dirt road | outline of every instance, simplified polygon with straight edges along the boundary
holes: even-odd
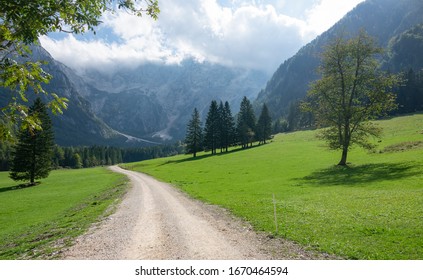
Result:
[[[114,214],[90,229],[88,233],[78,238],[75,245],[62,252],[63,259],[183,259],[288,259],[295,259],[326,258],[325,256],[308,253],[295,244],[278,239],[272,239],[263,234],[256,234],[248,224],[232,217],[223,209],[196,201],[169,185],[158,181],[147,175],[131,171],[124,170],[118,167],[110,167],[113,171],[123,173],[130,178],[132,186]]]

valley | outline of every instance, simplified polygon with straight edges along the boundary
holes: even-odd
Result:
[[[335,165],[340,155],[336,152],[328,151],[321,141],[315,138],[315,131],[278,134],[271,143],[243,150],[235,146],[229,153],[213,155],[202,152],[195,159],[189,154],[122,165],[127,169],[146,173],[172,185],[163,186],[155,180],[130,172],[126,173],[136,182],[130,191],[123,177],[102,168],[55,171],[37,187],[21,188],[6,177],[8,172],[0,172],[0,218],[4,227],[0,233],[1,238],[0,249],[2,259],[26,259],[75,258],[79,259],[142,258],[231,258],[223,255],[201,255],[203,251],[179,256],[177,248],[174,255],[161,254],[162,246],[172,252],[165,241],[183,239],[194,230],[167,232],[168,224],[157,224],[163,234],[151,236],[143,232],[143,227],[132,223],[121,225],[117,220],[133,219],[148,220],[154,224],[170,213],[168,207],[159,208],[153,197],[171,201],[182,196],[181,207],[201,207],[184,211],[195,216],[209,216],[209,222],[218,224],[219,231],[226,235],[232,232],[248,236],[257,247],[239,258],[328,259],[421,259],[423,234],[422,215],[423,182],[422,141],[423,114],[415,114],[378,122],[385,131],[383,140],[373,153],[357,148],[352,150],[348,168]],[[120,245],[109,250],[92,250],[88,247],[102,241]],[[107,232],[106,228],[117,223],[116,232],[124,230],[124,234],[97,239]],[[119,208],[125,208],[128,198],[135,201],[134,211],[120,212]],[[144,248],[148,244],[157,244],[157,250],[143,249],[139,251],[136,247]],[[151,197],[151,209],[138,201]],[[158,192],[171,192],[165,198],[148,188],[158,188]],[[273,194],[275,197],[278,231],[275,226]],[[131,254],[121,251],[123,243],[125,250],[134,250]],[[125,192],[127,197],[120,205]],[[148,208],[141,211],[141,204]],[[232,236],[229,240],[241,238]],[[202,237],[196,237],[201,244]],[[204,202],[197,202],[193,198]]]
[[[0,82],[0,170],[11,170],[14,164],[23,166],[32,159],[31,170],[17,171],[23,173],[35,170],[37,151],[44,151],[46,176],[31,185],[10,180],[8,172],[0,172],[0,259],[14,260],[41,259],[126,259],[274,259],[423,260],[423,2],[419,0],[367,0],[361,2],[330,28],[302,44],[297,53],[282,62],[276,40],[282,37],[287,46],[314,33],[313,23],[279,13],[275,6],[253,4],[230,9],[212,1],[188,2],[197,8],[188,15],[202,22],[199,27],[190,22],[182,24],[189,37],[177,37],[178,18],[164,9],[164,24],[172,23],[167,31],[157,22],[148,22],[127,29],[129,16],[119,13],[101,18],[106,23],[97,30],[104,36],[96,41],[95,35],[70,34],[66,41],[56,37],[61,26],[49,26],[37,33],[27,32],[31,40],[12,36],[15,12],[8,19],[1,17]],[[361,94],[340,103],[352,105],[344,113],[319,122],[315,116],[329,109],[342,110],[330,101],[321,111],[311,111],[310,103],[321,104],[307,94],[322,74],[321,69],[324,53],[337,38],[348,38],[365,31],[380,51],[371,52],[372,59],[362,72],[395,74],[391,96],[386,94],[388,86],[378,86],[374,78],[361,85],[360,69],[327,77],[329,93],[345,94],[345,83]],[[51,101],[52,93],[67,99],[67,108],[62,114],[44,113],[51,118],[54,137],[48,147],[40,145],[20,161],[13,162],[18,140],[30,145],[38,141],[44,129],[36,123],[27,107],[38,97],[45,103]],[[339,165],[340,151],[331,151],[321,137],[323,128],[331,126],[339,129],[331,139],[337,149],[342,138],[341,124],[333,126],[330,121],[348,119],[353,111],[363,116],[357,143],[376,147],[367,150],[354,146],[343,147],[346,161]],[[83,68],[71,68],[50,55],[41,42],[51,43],[74,61],[89,57]],[[41,74],[52,75],[42,87],[48,94],[32,83],[40,77],[36,70],[25,72],[33,60],[40,64]],[[372,115],[359,105],[374,103],[376,111],[390,102],[389,112]],[[220,17],[198,15],[209,10],[197,4],[217,4]],[[31,51],[9,50],[9,44],[25,45]],[[369,97],[368,92],[380,92],[380,103]],[[307,18],[319,4],[302,11]],[[377,124],[382,130],[381,138],[375,138],[380,130],[367,124]],[[272,48],[259,48],[260,38]],[[268,71],[275,62],[280,64],[274,73]],[[315,93],[324,95],[328,92],[317,88]],[[251,31],[254,40],[244,40]],[[269,34],[261,38],[256,32]]]
[[[146,161],[123,165],[128,169],[146,173],[159,179],[168,182],[192,196],[205,202],[221,206],[237,216],[250,222],[255,230],[267,232],[297,242],[307,248],[332,254],[349,259],[421,259],[422,255],[423,226],[422,222],[423,176],[422,146],[417,144],[423,142],[423,114],[417,114],[381,121],[379,123],[384,130],[384,137],[373,153],[357,148],[351,150],[349,167],[336,166],[340,156],[339,152],[329,151],[321,140],[315,138],[316,131],[308,131],[280,134],[276,135],[272,143],[245,150],[234,148],[231,152],[212,156],[208,153],[197,154],[197,158],[181,155],[173,157]],[[272,198],[274,194],[276,198],[277,216],[279,230],[276,234]],[[414,142],[416,145],[405,144]]]

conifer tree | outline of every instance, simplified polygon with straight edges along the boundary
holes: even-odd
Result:
[[[238,115],[237,122],[237,129],[238,139],[243,148],[247,148],[248,144],[252,144],[255,138],[255,132],[256,120],[253,108],[248,98],[244,96],[240,106],[240,111]]]
[[[221,120],[221,134],[220,132],[221,147],[222,151],[224,148],[227,153],[228,151],[229,146],[233,145],[235,140],[235,124],[234,119],[232,115],[229,103],[226,101],[224,105],[221,101],[219,108]]]
[[[187,132],[185,140],[186,145],[187,153],[192,153],[194,158],[195,157],[196,157],[197,152],[201,150],[203,138],[203,134],[202,132],[200,116],[198,110],[195,108],[192,115],[191,119],[188,124],[187,127]]]
[[[41,126],[39,129],[23,128],[19,131],[18,138],[18,143],[13,154],[14,158],[12,164],[10,176],[14,181],[29,181],[31,185],[35,185],[35,180],[48,177],[49,174],[52,168],[52,160],[54,145],[54,136],[52,128],[51,120],[47,112],[46,105],[42,102],[40,98],[37,98],[34,103],[29,109],[29,114],[40,121]]]
[[[270,139],[272,132],[272,128],[271,123],[272,121],[267,107],[264,103],[262,109],[259,119],[257,123],[256,132],[257,140],[261,143],[266,143],[266,140]]]
[[[220,116],[217,101],[213,100],[211,103],[207,117],[204,132],[204,144],[207,149],[211,150],[212,154],[216,154],[216,151],[219,146],[220,142]]]

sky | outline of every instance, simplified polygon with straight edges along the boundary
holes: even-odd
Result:
[[[148,62],[168,64],[174,64],[190,58],[201,62],[206,61],[234,67],[239,67],[265,71],[271,75],[282,62],[292,56],[303,46],[328,29],[363,0],[159,0],[160,12],[157,22],[145,15],[140,18],[123,11],[103,14],[102,23],[97,29],[95,35],[91,33],[76,36],[72,34],[52,34],[40,38],[41,44],[56,59],[81,73],[87,69],[94,68],[101,71],[112,71],[122,67],[135,67]]]

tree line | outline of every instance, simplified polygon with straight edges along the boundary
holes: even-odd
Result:
[[[52,127],[51,119],[48,113],[47,105],[42,102],[40,98],[37,98],[32,106],[29,107],[28,113],[32,116],[40,120],[40,127],[34,128],[32,126],[20,127],[17,133],[17,138],[15,143],[4,141],[0,141],[0,171],[10,171],[10,176],[13,180],[20,181],[29,181],[30,185],[34,185],[36,180],[47,177],[52,169],[67,168],[83,168],[108,165],[112,165],[125,162],[131,162],[174,155],[183,152],[183,146],[179,143],[175,143],[171,145],[162,145],[149,147],[129,148],[123,148],[104,146],[78,147],[61,147],[54,144],[54,133]]]
[[[404,71],[398,74],[402,79],[403,82],[392,89],[396,97],[395,103],[397,104],[396,108],[386,113],[390,116],[394,116],[400,114],[405,114],[423,111],[423,69],[417,71],[411,68],[407,71]],[[291,103],[286,114],[275,121],[272,127],[274,134],[306,129],[315,128],[315,117],[312,112],[302,110],[301,103],[308,100],[306,98],[301,100],[296,100]]]
[[[230,106],[228,102],[223,103],[221,100],[219,104],[216,100],[212,100],[206,118],[204,127],[202,127],[201,117],[196,107],[187,125],[187,130],[185,139],[186,153],[193,154],[194,158],[199,151],[209,151],[215,155],[219,149],[221,153],[228,152],[228,148],[232,146],[239,145],[244,149],[252,145],[253,142],[257,141],[260,143],[264,143],[271,138],[272,130],[272,121],[266,104],[263,105],[258,121],[257,120],[251,103],[245,95],[240,105],[240,110],[235,119],[232,114]]]
[[[390,114],[400,114],[411,113],[419,111],[423,111],[423,69],[420,69],[420,71],[415,71],[414,69],[410,68],[407,72],[403,72],[404,81],[396,90],[397,94],[396,101],[398,105],[396,110],[395,110]]]
[[[113,165],[121,163],[135,162],[145,160],[169,156],[184,153],[184,148],[179,141],[177,143],[170,145],[171,144],[146,147],[130,148],[124,148],[105,146],[90,146],[62,147],[57,145],[53,145],[51,158],[49,160],[52,169],[72,168],[70,169],[84,168]],[[0,145],[0,171],[9,171],[13,160],[13,152],[16,148],[11,143],[3,142]]]

